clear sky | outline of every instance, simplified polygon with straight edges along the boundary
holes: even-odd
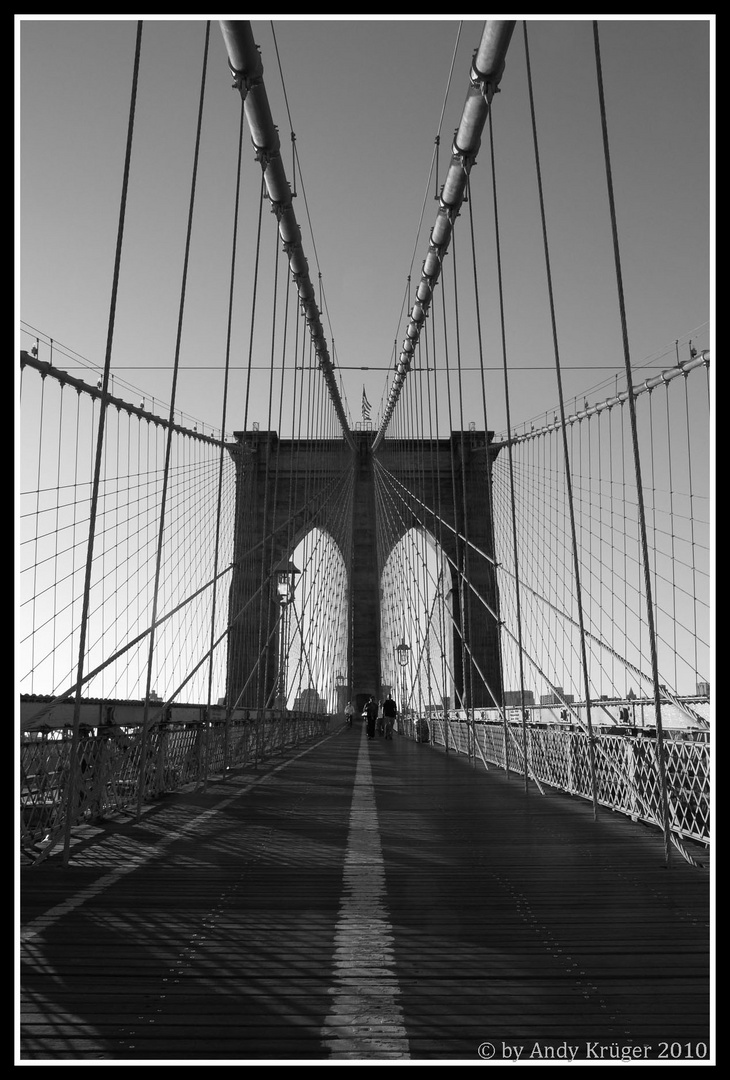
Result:
[[[287,172],[292,179],[289,114],[302,170],[295,205],[313,280],[322,275],[325,326],[353,420],[358,418],[363,384],[376,413],[389,387],[394,345],[403,341],[406,317],[437,210],[430,172],[436,135],[440,133],[439,184],[442,179],[466,94],[471,57],[481,38],[483,22],[433,19],[261,16],[252,21],[274,119],[279,128]],[[102,367],[105,353],[137,23],[130,16],[16,16],[19,107],[17,129],[20,347],[29,348],[36,333]],[[652,17],[600,16],[599,26],[632,362],[671,366],[675,340],[711,345],[714,15]],[[138,97],[112,364],[119,396],[170,401],[205,28],[202,16],[173,19],[144,15]],[[569,395],[608,385],[623,366],[598,106],[591,16],[543,21],[526,17],[562,356]],[[220,421],[240,99],[231,84],[223,38],[213,21],[177,402],[187,419],[217,427]],[[542,413],[556,400],[521,22],[517,25],[493,108],[510,361],[520,382],[512,417],[519,422]],[[246,364],[260,170],[246,133],[234,334],[234,364]],[[486,242],[479,244],[489,364],[499,362],[494,257]],[[484,145],[472,175],[475,209],[485,224],[492,214],[488,153]],[[228,431],[242,426],[241,371],[229,409]],[[260,325],[255,362],[268,363],[269,326]],[[270,302],[263,274],[260,289],[262,313]],[[270,266],[272,242],[264,243],[263,267]],[[491,427],[504,421],[497,404]]]

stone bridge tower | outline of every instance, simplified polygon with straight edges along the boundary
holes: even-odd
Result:
[[[459,627],[463,608],[470,662],[481,674],[475,681],[461,663],[454,665],[455,691],[460,698],[466,681],[469,703],[476,706],[494,705],[482,676],[499,699],[501,692],[497,621],[488,613],[498,611],[496,576],[488,560],[470,557],[473,548],[491,555],[494,547],[486,476],[498,451],[483,432],[455,432],[442,440],[385,442],[373,453],[374,431],[354,431],[352,449],[342,440],[281,440],[274,431],[236,432],[236,442],[228,447],[236,467],[235,567],[230,592],[229,614],[228,701],[246,707],[259,707],[269,699],[278,675],[278,636],[271,633],[278,616],[278,598],[271,570],[288,562],[300,540],[314,527],[327,531],[343,557],[349,589],[348,694],[359,706],[370,695],[381,696],[380,584],[386,558],[409,527],[425,528],[439,545],[451,568],[454,624]],[[395,483],[403,494],[399,528],[378,520],[378,484]],[[474,601],[472,590],[460,587],[460,569],[487,606]],[[454,629],[454,656],[463,656],[460,634]]]

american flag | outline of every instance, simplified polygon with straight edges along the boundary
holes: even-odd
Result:
[[[369,421],[371,418],[371,406],[368,400],[366,395],[364,386],[363,385],[362,402],[362,417],[363,421]]]

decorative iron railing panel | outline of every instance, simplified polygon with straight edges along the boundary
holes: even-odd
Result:
[[[35,858],[43,858],[63,836],[69,819],[72,826],[122,813],[135,813],[141,797],[145,802],[176,790],[263,761],[327,732],[330,718],[323,714],[277,714],[271,711],[259,719],[252,713],[241,719],[207,725],[201,723],[160,725],[147,734],[147,753],[142,756],[142,731],[115,726],[106,732],[103,727],[81,737],[73,761],[71,732],[65,731],[27,736],[20,743],[20,803],[21,847]],[[74,792],[74,807],[69,807],[69,795]],[[144,777],[140,772],[144,760]]]
[[[524,732],[519,725],[466,720],[462,717],[442,713],[430,717],[401,719],[398,730],[406,736],[473,757],[476,763],[501,768],[524,777],[523,758],[527,760],[528,777],[539,784],[590,800],[592,796],[588,735],[585,731],[568,726],[552,725],[526,725]],[[657,758],[657,743],[653,733],[617,733],[595,731],[597,800],[600,805],[651,825],[661,827],[661,791]],[[677,838],[710,844],[710,732],[694,731],[664,738],[671,832]],[[505,727],[507,734],[507,754],[505,762]]]

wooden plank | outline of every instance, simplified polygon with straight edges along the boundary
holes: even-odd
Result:
[[[676,854],[666,867],[659,834],[607,811],[594,820],[588,803],[554,793],[525,793],[521,778],[473,768],[463,758],[400,740],[368,743],[356,729],[345,729],[307,754],[296,751],[285,769],[243,773],[201,791],[181,792],[147,809],[140,822],[125,817],[81,830],[68,867],[58,853],[21,871],[20,1060],[322,1060],[364,1052],[366,1060],[401,1056],[401,1042],[411,1060],[479,1060],[479,1046],[489,1041],[502,1061],[509,1043],[530,1051],[575,1045],[581,1060],[591,1060],[591,1045],[650,1046],[657,1062],[662,1043],[685,1042],[698,1061],[709,1042],[710,994],[709,868],[693,868]],[[361,821],[376,841],[386,889],[378,902],[388,939],[367,934],[368,903],[351,913],[346,860],[362,858],[361,890],[366,897],[370,855],[353,844],[353,790],[361,744],[365,749],[376,812]],[[387,1018],[380,1022],[373,1005],[384,988],[395,995],[406,1039]]]

